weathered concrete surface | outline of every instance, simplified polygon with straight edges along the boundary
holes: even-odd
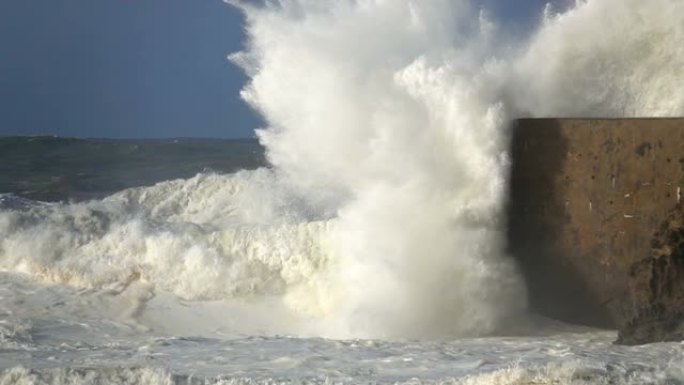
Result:
[[[684,330],[682,322],[684,318],[684,208],[683,204],[678,204],[670,213],[668,217],[663,223],[651,243],[651,255],[633,265],[630,271],[630,292],[634,306],[633,314],[628,323],[621,328],[618,338],[618,343],[629,344],[637,344],[655,341],[676,341],[684,339]]]
[[[684,314],[684,214],[679,205],[684,189],[684,119],[524,119],[514,122],[513,133],[508,235],[510,252],[519,260],[527,279],[532,306],[543,314],[566,321],[621,329],[619,342],[634,343],[681,338],[680,323]]]

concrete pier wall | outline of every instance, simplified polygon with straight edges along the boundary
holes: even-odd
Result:
[[[677,216],[678,206],[684,193],[684,119],[523,119],[513,122],[512,162],[508,216],[508,239],[510,251],[519,262],[528,282],[531,305],[543,314],[566,321],[599,326],[624,328],[633,323],[636,316],[656,294],[635,292],[645,290],[643,279],[636,276],[639,264],[655,255],[657,233]]]

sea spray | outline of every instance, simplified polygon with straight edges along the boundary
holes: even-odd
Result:
[[[232,58],[244,66],[252,81],[242,94],[267,120],[269,127],[258,132],[270,161],[317,211],[336,214],[337,225],[333,235],[336,260],[327,275],[337,291],[325,295],[339,298],[337,316],[353,336],[416,337],[483,334],[498,329],[526,306],[519,276],[502,250],[501,220],[507,170],[507,125],[511,118],[527,116],[672,116],[684,113],[684,98],[677,81],[683,78],[684,3],[673,1],[580,1],[568,10],[556,13],[550,5],[539,16],[540,27],[525,41],[510,41],[485,12],[466,1],[276,1],[257,6],[233,1],[247,14],[248,49]]]
[[[509,84],[513,104],[517,115],[569,117],[667,117],[684,115],[684,94],[681,87],[684,71],[684,3],[680,1],[656,0],[646,2],[633,0],[579,1],[575,7],[565,12],[548,14],[544,22],[526,45],[521,56],[512,63],[515,69]]]
[[[233,57],[253,79],[242,95],[266,117],[269,127],[258,132],[271,163],[323,215],[335,213],[337,223],[332,238],[336,259],[327,268],[326,279],[334,282],[326,296],[337,299],[336,309],[332,309],[335,328],[349,335],[367,337],[439,337],[490,333],[524,307],[524,290],[514,266],[503,252],[501,215],[508,164],[505,129],[508,118],[499,88],[508,68],[486,48],[494,45],[491,23],[467,2],[441,1],[401,2],[373,1],[282,1],[261,6],[241,5],[248,20],[249,45],[247,51]]]

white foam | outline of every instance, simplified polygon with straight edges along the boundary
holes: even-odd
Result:
[[[509,162],[507,121],[518,116],[667,116],[684,114],[684,97],[678,80],[684,77],[684,3],[670,0],[583,0],[564,12],[540,11],[540,27],[525,41],[510,41],[499,25],[465,0],[386,1],[281,0],[260,5],[244,2],[237,4],[247,15],[248,48],[234,56],[252,78],[242,95],[264,116],[269,126],[258,132],[273,168],[227,175],[209,174],[123,191],[103,200],[73,204],[32,204],[2,196],[0,218],[0,269],[82,288],[130,293],[130,317],[145,320],[144,304],[157,293],[171,294],[185,300],[228,301],[231,309],[255,306],[244,322],[257,315],[261,329],[282,332],[282,318],[295,319],[287,333],[338,337],[441,338],[492,333],[511,323],[525,308],[525,291],[513,262],[503,253],[503,211]],[[272,304],[288,315],[279,318],[265,310]],[[163,318],[146,319],[163,329]]]
[[[664,363],[658,363],[653,366],[596,363],[578,359],[570,359],[564,362],[556,361],[541,365],[515,365],[495,370],[476,370],[484,361],[470,362],[472,374],[459,377],[450,376],[470,366],[465,362],[459,363],[451,362],[451,370],[442,371],[443,376],[428,375],[424,378],[410,377],[410,369],[402,368],[401,359],[409,359],[411,355],[395,356],[390,353],[391,359],[400,358],[399,362],[376,362],[383,366],[391,366],[390,375],[380,375],[361,370],[354,373],[351,367],[344,367],[337,371],[330,371],[327,375],[319,373],[321,363],[311,356],[303,356],[295,350],[296,358],[284,357],[269,357],[271,366],[279,369],[265,373],[256,367],[244,366],[236,373],[215,375],[208,371],[206,362],[197,362],[199,367],[191,370],[192,374],[177,369],[187,367],[181,362],[182,354],[171,362],[176,369],[163,369],[151,366],[135,367],[107,365],[96,368],[52,368],[26,369],[22,367],[9,368],[0,371],[0,382],[4,384],[46,384],[65,385],[89,383],[126,384],[185,384],[189,383],[212,384],[289,384],[294,382],[312,384],[354,384],[370,382],[381,384],[491,385],[560,384],[615,384],[628,385],[681,383],[682,379],[681,360]],[[345,356],[352,347],[339,351]],[[447,362],[436,362],[440,367],[447,366]],[[355,350],[365,350],[360,346]]]
[[[684,116],[684,93],[679,85],[684,75],[684,4],[678,1],[656,0],[647,2],[631,0],[580,1],[567,12],[548,15],[545,22],[528,43],[524,54],[517,60],[511,92],[521,112],[539,116],[630,117]]]
[[[4,212],[0,215],[4,237],[0,242],[2,253],[1,266],[6,270],[26,273],[49,281],[65,283],[87,288],[98,288],[108,285],[142,280],[187,299],[214,299],[261,293],[283,293],[286,287],[306,279],[315,266],[325,262],[325,246],[320,242],[329,225],[325,222],[289,223],[283,220],[260,226],[256,224],[265,213],[256,213],[240,202],[244,198],[241,184],[247,173],[234,176],[201,175],[189,180],[165,182],[152,187],[125,191],[104,200],[77,204],[38,205],[27,210]],[[255,187],[250,185],[246,189],[252,191]]]

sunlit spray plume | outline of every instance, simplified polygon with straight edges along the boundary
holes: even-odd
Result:
[[[265,117],[269,127],[258,132],[272,165],[323,214],[336,213],[335,260],[326,279],[333,281],[336,292],[324,293],[337,303],[331,312],[355,336],[420,336],[489,333],[524,306],[524,291],[518,275],[502,251],[501,221],[508,164],[506,127],[509,119],[521,116],[657,116],[682,114],[684,92],[679,85],[683,75],[684,3],[664,0],[646,3],[634,0],[579,1],[565,13],[555,13],[550,4],[539,15],[540,27],[527,42],[509,42],[484,13],[466,1],[438,0],[404,1],[280,1],[255,6],[233,1],[247,15],[248,48],[232,58],[252,77],[242,96]]]
[[[335,305],[321,310],[349,335],[393,337],[423,337],[485,333],[496,329],[505,318],[524,307],[524,290],[511,261],[503,255],[501,210],[504,203],[507,166],[505,123],[508,119],[501,95],[508,67],[493,54],[495,26],[465,0],[413,1],[281,1],[259,6],[236,3],[246,12],[249,47],[233,59],[244,66],[252,81],[242,94],[266,119],[270,127],[257,132],[272,164],[323,215],[336,215],[335,232],[331,235],[335,258],[325,273],[329,291],[318,293]]]
[[[516,68],[508,85],[515,98],[517,113],[538,116],[622,117],[659,117],[684,115],[684,92],[681,87],[684,77],[684,2],[667,0],[640,1],[634,0],[595,0],[591,1],[578,1],[575,7],[563,13],[548,12],[544,23],[527,44],[521,58],[511,64]]]

